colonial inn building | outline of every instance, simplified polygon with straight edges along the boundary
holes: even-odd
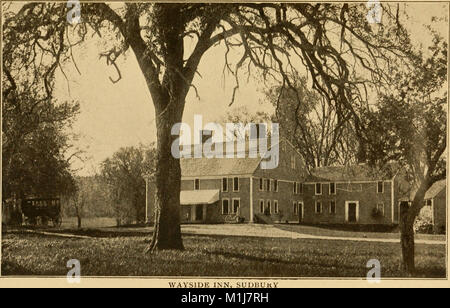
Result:
[[[398,224],[400,211],[401,185],[396,176],[380,176],[366,165],[344,166],[318,168],[308,171],[301,156],[286,139],[281,138],[279,145],[279,160],[278,167],[273,169],[261,169],[261,158],[224,158],[181,158],[182,175],[180,200],[181,206],[180,216],[182,223],[217,223],[240,222],[331,224],[380,224],[391,225]],[[146,219],[150,224],[154,219],[155,184],[151,177],[147,177],[147,202]]]

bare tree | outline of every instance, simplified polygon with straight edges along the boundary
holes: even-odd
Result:
[[[5,33],[16,37],[17,49],[9,58],[26,55],[30,58],[43,54],[52,61],[42,75],[42,82],[44,91],[52,86],[53,73],[63,61],[73,61],[71,46],[91,38],[91,33],[114,37],[113,46],[100,55],[117,70],[117,78],[111,78],[111,82],[118,82],[122,78],[116,59],[130,50],[134,54],[147,84],[156,113],[157,140],[156,203],[156,220],[151,249],[182,249],[179,212],[180,183],[181,173],[179,161],[170,155],[171,144],[177,139],[170,134],[173,125],[182,120],[186,96],[191,88],[196,89],[193,83],[201,60],[207,51],[218,45],[226,46],[224,70],[232,72],[236,77],[236,87],[233,93],[233,101],[239,85],[239,70],[253,70],[261,72],[264,78],[275,78],[292,88],[289,76],[300,68],[306,68],[311,79],[312,87],[324,96],[329,104],[333,106],[338,114],[349,112],[357,118],[356,107],[366,101],[363,94],[369,84],[378,84],[385,79],[383,71],[390,62],[390,57],[400,56],[410,45],[408,35],[400,24],[398,11],[392,12],[390,6],[384,6],[383,25],[377,29],[366,21],[367,9],[364,4],[281,4],[277,3],[193,4],[127,3],[120,7],[112,7],[105,3],[95,3],[83,4],[81,8],[82,23],[70,28],[65,18],[65,4],[55,3],[27,3],[19,11],[5,20]],[[240,50],[241,58],[235,63],[230,63],[228,56],[231,49]],[[185,41],[195,44],[192,52],[186,56]]]
[[[337,164],[345,164],[354,163],[356,159],[355,154],[358,148],[356,138],[352,126],[350,113],[347,112],[345,116],[339,119],[336,110],[326,100],[326,99],[313,90],[309,90],[306,77],[294,76],[291,78],[295,80],[294,89],[284,86],[274,86],[268,89],[265,94],[268,100],[274,104],[277,108],[274,117],[274,121],[280,123],[280,128],[282,135],[286,137],[297,149],[302,155],[308,167],[312,168]],[[299,106],[298,99],[302,100]]]

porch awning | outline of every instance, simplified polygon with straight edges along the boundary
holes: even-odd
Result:
[[[180,196],[180,204],[183,205],[207,204],[212,204],[217,201],[219,200],[219,190],[195,190],[191,191],[181,191]]]

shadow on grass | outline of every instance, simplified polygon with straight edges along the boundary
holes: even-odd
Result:
[[[38,273],[31,270],[27,268],[21,266],[15,263],[8,261],[2,261],[1,266],[2,276],[11,276],[15,275],[22,276],[34,276],[43,275],[40,273]]]

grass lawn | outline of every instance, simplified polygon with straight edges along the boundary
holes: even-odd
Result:
[[[368,270],[365,265],[369,259],[379,259],[382,267],[382,277],[402,277],[405,275],[399,270],[400,258],[400,244],[342,241],[244,237],[234,237],[191,235],[183,237],[186,250],[182,251],[163,251],[152,254],[144,254],[146,235],[122,235],[118,237],[95,237],[91,239],[73,239],[16,232],[4,234],[2,242],[2,275],[36,275],[65,276],[68,271],[66,264],[69,259],[78,259],[81,263],[82,276],[209,276],[232,277],[366,277]],[[446,273],[445,267],[446,253],[444,245],[417,245],[416,260],[419,277],[445,277]]]
[[[300,225],[296,224],[276,224],[275,227],[286,231],[296,232],[302,234],[313,235],[318,236],[337,237],[358,238],[381,239],[400,239],[400,232],[364,232],[348,231],[332,229],[328,227]],[[444,235],[420,234],[416,234],[415,238],[419,240],[446,241],[446,236]]]

